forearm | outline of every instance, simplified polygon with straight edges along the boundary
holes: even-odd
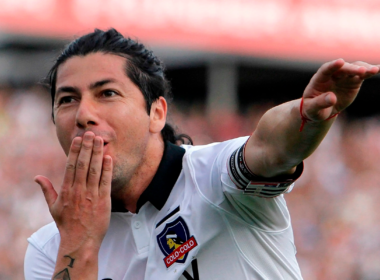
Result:
[[[77,249],[69,248],[69,246],[65,246],[61,243],[57,258],[55,269],[52,279],[55,280],[98,280],[98,253],[99,249],[98,246],[84,245]]]
[[[249,168],[257,175],[265,177],[272,177],[283,174],[288,174],[295,171],[295,166],[310,155],[319,145],[334,121],[337,114],[349,106],[355,99],[364,80],[380,72],[380,67],[363,62],[347,63],[341,58],[322,65],[311,79],[303,94],[302,116],[309,120],[300,132],[302,120],[300,110],[301,99],[292,101],[273,108],[264,114],[245,149],[245,160]]]
[[[326,121],[314,122],[308,122],[304,127],[301,133],[299,130],[302,122],[300,114],[300,98],[280,105],[271,109],[265,113],[258,124],[257,128],[253,133],[247,144],[245,151],[245,157],[248,167],[257,175],[265,177],[272,177],[283,174],[292,173],[297,165],[310,155],[318,146],[321,142],[331,126],[335,118]]]

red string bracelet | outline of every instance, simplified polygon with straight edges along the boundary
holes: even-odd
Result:
[[[302,132],[303,129],[305,124],[308,122],[312,121],[312,120],[306,117],[303,113],[303,97],[301,98],[300,109],[300,113],[302,122],[301,123],[300,130],[298,131]],[[328,118],[325,121],[329,120],[337,116],[341,112],[337,112],[339,113],[336,113],[332,115]]]

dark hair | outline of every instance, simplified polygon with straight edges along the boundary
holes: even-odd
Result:
[[[113,54],[121,56],[125,58],[127,62],[126,67],[126,74],[136,86],[138,86],[146,101],[148,115],[150,114],[151,104],[161,96],[165,98],[168,103],[172,100],[170,83],[165,76],[163,63],[149,50],[142,44],[129,38],[126,38],[116,30],[112,28],[104,32],[96,28],[93,32],[80,37],[68,44],[58,58],[48,74],[46,79],[49,86],[53,105],[55,96],[57,72],[59,66],[73,56],[86,56],[87,54],[99,52],[107,54]],[[161,132],[164,141],[168,141],[175,144],[178,142],[185,144],[185,138],[187,143],[193,144],[192,138],[185,134],[181,134],[177,135],[174,128],[167,122]]]

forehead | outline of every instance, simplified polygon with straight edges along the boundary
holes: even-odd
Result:
[[[58,67],[57,72],[56,87],[65,86],[80,86],[105,78],[122,81],[128,78],[125,71],[126,63],[126,58],[114,54],[92,53],[85,56],[75,56],[70,58]]]

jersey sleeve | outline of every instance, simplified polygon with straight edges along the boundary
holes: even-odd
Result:
[[[54,273],[56,260],[60,242],[60,236],[57,228],[54,222],[51,223],[41,228],[36,232],[31,235],[28,239],[29,245],[28,245],[24,260],[24,274],[26,280],[44,280],[51,279]]]
[[[54,272],[55,267],[55,263],[45,255],[42,251],[31,244],[29,244],[26,253],[24,261],[24,270],[25,280],[50,280]]]
[[[290,217],[283,194],[290,191],[293,186],[292,182],[288,185],[275,190],[276,194],[271,197],[260,195],[260,192],[250,192],[235,184],[228,171],[228,163],[234,153],[246,143],[249,137],[242,137],[220,143],[211,144],[204,147],[195,148],[188,156],[188,162],[198,189],[206,199],[208,201],[224,211],[237,217],[245,222],[262,230],[273,231],[282,230],[290,226]]]
[[[246,163],[244,154],[247,141],[242,146],[238,147],[229,157],[226,163],[229,177],[236,187],[244,191],[245,194],[267,198],[272,198],[291,191],[295,181],[300,177],[303,171],[303,162],[300,163],[293,174],[277,176],[270,178],[266,178],[255,175],[249,168]]]
[[[290,226],[290,217],[283,194],[290,192],[293,188],[295,180],[299,178],[303,170],[303,162],[298,166],[295,173],[289,176],[283,176],[272,178],[261,178],[251,173],[244,161],[244,150],[245,144],[248,140],[248,137],[243,143],[239,142],[233,142],[224,152],[219,155],[218,162],[218,168],[221,172],[220,177],[224,194],[228,203],[224,203],[225,208],[233,209],[232,212],[239,216],[246,222],[267,231],[276,231],[285,229]]]

